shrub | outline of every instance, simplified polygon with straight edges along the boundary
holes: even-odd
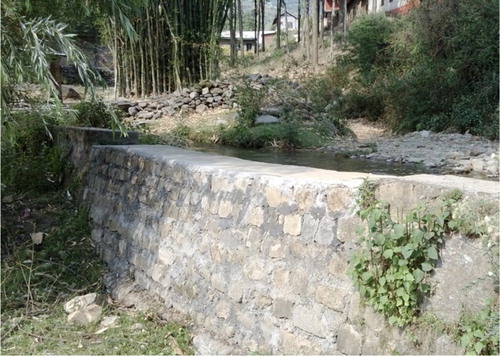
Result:
[[[354,23],[350,29],[347,37],[350,45],[350,55],[351,59],[359,70],[364,80],[371,81],[373,72],[376,67],[383,67],[387,65],[388,59],[388,50],[390,37],[396,27],[394,19],[389,18],[382,14],[376,14],[374,15],[366,15],[361,17]]]
[[[1,159],[2,173],[2,188],[15,191],[32,191],[43,192],[55,189],[61,185],[63,177],[69,168],[64,158],[66,152],[59,146],[55,145],[51,132],[56,123],[55,117],[43,116],[34,112],[14,115],[15,124],[8,131],[10,137],[4,136],[2,140],[2,155]]]
[[[82,102],[76,105],[75,108],[76,112],[75,125],[80,126],[100,128],[119,129],[124,134],[125,129],[119,118],[119,113],[117,109],[111,108],[102,101],[99,100],[95,101]]]
[[[372,120],[383,119],[390,123],[395,130],[401,132],[426,129],[437,131],[450,130],[462,133],[467,132],[497,140],[499,136],[498,124],[499,80],[498,2],[493,0],[477,1],[432,0],[426,2],[403,19],[394,20],[378,15],[367,15],[354,23],[348,34],[349,46],[346,58],[353,67],[353,79],[339,100],[338,112],[341,117],[347,118],[363,116]]]

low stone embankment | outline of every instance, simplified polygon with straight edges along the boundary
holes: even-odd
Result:
[[[378,354],[391,353],[410,354],[460,354],[465,351],[446,334],[438,334],[431,328],[426,329],[424,337],[418,334],[408,335],[405,330],[389,326],[381,315],[363,305],[348,273],[350,256],[358,249],[356,230],[361,222],[354,212],[356,191],[367,174],[334,172],[302,167],[265,164],[183,150],[166,146],[97,146],[93,148],[85,195],[93,225],[92,238],[114,277],[107,277],[109,287],[117,285],[116,280],[132,280],[136,290],[144,290],[177,311],[190,316],[196,326],[194,342],[198,352],[204,354],[243,353],[336,354]],[[425,305],[425,310],[446,322],[457,321],[463,310],[479,311],[495,293],[488,275],[493,270],[481,241],[452,235],[440,253],[442,259],[431,280],[436,292]],[[449,176],[424,176],[398,178],[377,176],[379,197],[390,202],[393,211],[400,213],[426,200],[432,200],[445,191],[456,188],[472,199],[499,200],[498,188],[496,183]]]
[[[236,87],[227,81],[215,81],[209,85],[182,89],[166,95],[150,97],[146,99],[132,100],[122,98],[109,103],[113,106],[119,107],[124,111],[126,115],[132,119],[134,125],[140,124],[148,121],[158,119],[164,116],[168,117],[181,112],[190,112],[203,113],[208,109],[221,107],[223,106],[231,108],[235,98]]]

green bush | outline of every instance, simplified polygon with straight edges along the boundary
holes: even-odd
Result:
[[[69,167],[64,157],[66,153],[61,147],[55,144],[52,134],[53,129],[57,123],[55,118],[33,112],[14,115],[14,119],[8,131],[3,135],[1,164],[2,170],[2,189],[27,192],[32,191],[43,192],[53,190],[61,185],[63,178]]]
[[[79,126],[114,129],[118,128],[122,131],[125,131],[119,119],[118,110],[108,107],[103,101],[90,101],[86,102],[79,102],[74,108],[76,111],[75,125]]]
[[[467,132],[497,140],[499,136],[498,113],[499,91],[498,82],[499,78],[498,1],[492,0],[479,1],[471,0],[430,0],[402,19],[389,19],[379,15],[368,15],[357,20],[350,29],[348,37],[349,47],[346,57],[353,67],[351,84],[344,86],[344,93],[339,100],[338,113],[342,118],[365,117],[373,120],[382,119],[391,124],[394,130],[402,132],[425,129],[437,131],[449,130],[462,133]]]
[[[376,14],[374,15],[366,15],[361,17],[353,24],[348,33],[347,39],[350,46],[350,58],[359,70],[363,80],[370,82],[372,79],[374,70],[378,67],[384,67],[388,64],[389,53],[388,48],[390,44],[389,40],[396,27],[395,25],[396,19],[389,18],[382,14]]]

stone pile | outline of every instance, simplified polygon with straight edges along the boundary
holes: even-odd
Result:
[[[81,296],[78,296],[65,303],[64,310],[68,315],[67,320],[69,324],[85,326],[96,322],[101,319],[104,305],[106,301],[105,297],[96,293],[92,293]]]
[[[125,115],[141,122],[158,119],[164,116],[171,116],[180,112],[193,112],[202,113],[211,108],[216,108],[221,106],[232,107],[235,100],[236,87],[228,81],[215,81],[211,85],[194,87],[175,91],[170,94],[143,99],[134,101],[123,98],[110,103],[124,111]]]

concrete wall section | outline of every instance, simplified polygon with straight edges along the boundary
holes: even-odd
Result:
[[[98,146],[93,148],[85,198],[91,208],[90,213],[93,224],[92,238],[111,271],[133,277],[138,285],[164,300],[166,304],[193,318],[196,325],[212,331],[214,335],[238,347],[245,353],[342,354],[380,353],[390,346],[405,352],[411,351],[411,347],[388,336],[395,331],[387,327],[381,317],[361,305],[347,272],[349,257],[357,247],[355,230],[360,222],[353,212],[356,191],[366,174],[326,171],[309,168],[264,164],[205,154],[164,146]],[[417,180],[387,178],[388,184],[408,184],[415,193],[422,184]],[[426,351],[435,351],[439,344],[432,338]]]

